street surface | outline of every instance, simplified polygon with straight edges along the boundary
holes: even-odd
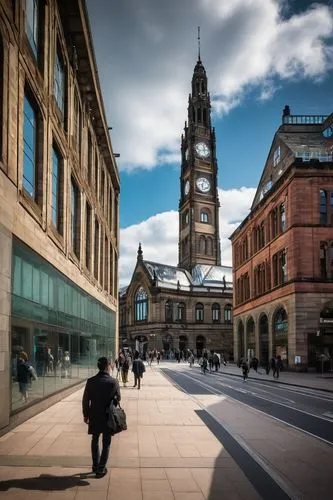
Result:
[[[189,394],[208,393],[227,396],[258,410],[323,440],[333,444],[333,394],[322,391],[305,388],[288,386],[280,384],[276,380],[274,384],[264,381],[247,379],[244,383],[242,378],[229,376],[222,371],[203,374],[198,366],[190,367],[184,364],[166,365],[163,370],[168,376]]]

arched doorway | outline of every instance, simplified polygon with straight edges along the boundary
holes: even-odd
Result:
[[[327,372],[333,370],[333,301],[330,301],[323,307],[320,313],[319,323],[320,325],[318,329],[315,333],[309,335],[308,344],[308,362],[309,366],[316,367],[317,372]]]
[[[248,359],[250,359],[256,356],[256,352],[255,351],[256,347],[255,336],[255,325],[254,321],[252,317],[250,317],[247,322],[246,330],[247,336],[247,355]]]
[[[259,324],[259,360],[261,365],[266,366],[269,361],[269,332],[268,319],[266,314],[264,314],[260,317]]]
[[[188,339],[186,335],[180,335],[179,338],[179,350],[185,357],[186,352],[188,348]]]
[[[244,325],[242,321],[240,321],[238,325],[238,360],[239,360],[244,357],[245,353],[244,352],[245,347],[244,338]]]
[[[288,362],[288,321],[287,314],[284,308],[280,307],[275,311],[273,318],[273,356],[280,356],[284,366],[287,366]]]
[[[206,340],[204,336],[200,335],[196,337],[196,346],[197,356],[198,358],[201,357],[206,346]]]
[[[171,335],[170,334],[166,334],[164,338],[162,339],[164,354],[167,360],[168,358],[169,360],[171,352],[173,348],[173,339]]]

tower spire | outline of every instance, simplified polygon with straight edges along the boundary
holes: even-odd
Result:
[[[200,52],[200,26],[198,26],[198,38],[197,36],[198,42],[198,61],[201,61]]]

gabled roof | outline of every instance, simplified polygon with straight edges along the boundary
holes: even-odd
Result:
[[[273,139],[272,143],[254,199],[251,209],[251,212],[266,194],[268,193],[276,182],[289,167],[293,163],[296,158],[300,158],[304,161],[308,161],[315,159],[320,162],[333,162],[332,139],[323,136],[323,131],[332,120],[333,115],[323,117],[308,115],[310,116],[302,116],[284,115],[282,124],[277,131]],[[274,154],[278,152],[278,148],[280,148],[280,158],[276,163],[274,160]]]

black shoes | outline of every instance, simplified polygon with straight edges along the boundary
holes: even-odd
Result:
[[[104,477],[107,473],[108,472],[107,468],[103,468],[105,469],[98,469],[96,472],[96,478],[100,478]]]

